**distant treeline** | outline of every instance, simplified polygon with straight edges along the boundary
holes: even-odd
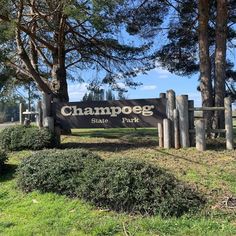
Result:
[[[124,92],[120,91],[118,92],[117,97],[111,89],[106,90],[98,88],[97,88],[90,91],[86,92],[82,99],[82,101],[101,101],[108,100],[106,101],[113,100],[123,100],[128,98],[124,95]]]

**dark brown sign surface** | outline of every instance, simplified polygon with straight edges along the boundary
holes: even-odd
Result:
[[[134,100],[125,100],[103,101],[69,102],[71,103],[54,103],[53,108],[57,124],[64,128],[101,128],[136,127],[157,127],[157,122],[165,118],[166,118],[166,103],[165,99],[136,99]]]

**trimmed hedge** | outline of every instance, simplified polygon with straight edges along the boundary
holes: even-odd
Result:
[[[7,155],[5,151],[1,149],[0,150],[0,171],[2,169],[4,165],[8,158],[7,159]]]
[[[90,152],[82,150],[69,150],[53,151],[48,150],[39,152],[24,160],[18,168],[18,184],[22,190],[27,192],[37,190],[44,192],[54,192],[73,197],[80,197],[94,204],[99,207],[107,208],[119,212],[136,213],[152,215],[173,216],[178,217],[186,213],[196,211],[203,206],[205,202],[204,198],[195,191],[178,180],[172,175],[168,173],[164,169],[154,166],[147,162],[135,159],[123,158],[112,159],[103,161],[100,157]]]
[[[37,127],[29,126],[31,127],[19,126],[12,126],[14,127],[10,127],[3,129],[0,133],[0,147],[7,150],[13,151],[17,151],[26,149],[35,150],[39,150],[45,148],[50,148],[55,146],[56,144],[56,139],[52,132],[51,132],[46,128],[38,129]]]
[[[83,197],[97,206],[114,210],[120,212],[137,213],[153,215],[159,214],[163,216],[174,216],[178,217],[188,212],[192,212],[198,210],[206,201],[196,192],[178,180],[172,175],[168,173],[163,169],[152,165],[144,161],[132,159],[117,158],[108,160],[102,163],[90,177],[86,185],[86,188],[83,193]]]
[[[28,158],[24,159],[18,168],[17,174],[18,178],[18,185],[23,191],[29,192],[34,190],[38,190],[42,192],[53,192],[73,197],[75,196],[79,197],[86,181],[88,175],[92,174],[94,167],[95,169],[96,164],[102,161],[100,157],[90,152],[83,150],[44,150],[34,154]]]

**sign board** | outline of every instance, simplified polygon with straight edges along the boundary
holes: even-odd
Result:
[[[59,125],[64,128],[101,128],[136,127],[157,127],[157,122],[165,118],[166,118],[166,99],[137,99],[133,100],[125,100],[103,101],[70,102],[66,103],[53,103],[53,113],[55,114],[56,122]]]

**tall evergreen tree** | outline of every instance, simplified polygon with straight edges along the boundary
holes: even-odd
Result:
[[[205,107],[212,107],[213,105],[213,99],[212,95],[213,93],[211,75],[211,64],[209,52],[209,46],[210,48],[208,31],[210,8],[210,2],[207,0],[199,0],[198,4],[199,20],[199,28],[198,26],[199,34],[198,38],[199,44],[199,57],[200,61],[199,65],[200,73],[200,89],[202,97],[202,105]],[[211,122],[212,112],[208,111],[204,111],[204,117],[205,117],[208,123],[207,127],[211,127]]]
[[[222,106],[223,98],[225,94],[224,86],[227,85],[227,79],[231,84],[235,77],[235,73],[233,69],[233,63],[224,51],[231,41],[236,38],[236,34],[234,26],[236,17],[236,1],[228,1],[218,0],[222,3],[217,4],[217,0],[202,1],[204,0],[184,0],[182,1],[171,1],[174,5],[174,9],[176,16],[169,22],[169,29],[167,33],[167,43],[158,51],[157,56],[163,66],[172,72],[181,75],[191,75],[200,71],[200,84],[199,88],[202,95],[203,106],[214,106],[212,105]],[[209,129],[212,121],[210,117],[214,118],[213,113],[209,112],[204,112],[207,119]],[[232,91],[233,86],[226,86],[231,88],[227,93]],[[219,113],[216,113],[217,119],[219,119]],[[217,125],[224,123],[221,120]],[[221,8],[224,3],[224,9]]]
[[[228,30],[227,27],[229,19],[228,16],[228,1],[226,0],[217,0],[217,8],[216,13],[217,11],[216,22],[216,38],[215,61],[215,106],[222,107],[224,106],[225,89],[226,71],[226,50]],[[222,111],[216,111],[215,113],[215,117],[216,127],[220,128],[224,128],[224,112]]]

